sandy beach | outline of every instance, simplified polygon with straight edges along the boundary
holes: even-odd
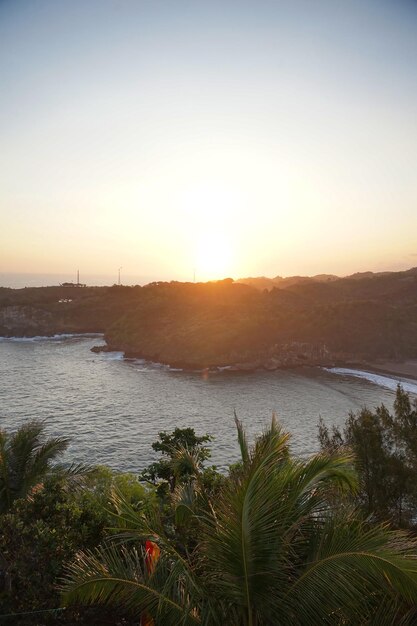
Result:
[[[375,372],[417,380],[417,359],[400,362],[391,361],[379,362],[370,362],[366,364],[366,369]]]

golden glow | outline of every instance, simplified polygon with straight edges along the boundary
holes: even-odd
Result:
[[[415,9],[412,2],[278,2],[244,3],[238,12],[235,3],[166,2],[162,12],[151,2],[88,2],[88,12],[82,2],[2,3],[2,47],[12,59],[0,67],[3,89],[0,122],[0,275],[11,272],[65,273],[105,274],[117,280],[117,268],[123,266],[123,277],[136,276],[139,283],[154,280],[193,280],[194,267],[197,279],[327,273],[346,274],[356,271],[406,268],[417,263],[417,187],[414,180],[417,157],[415,59],[417,42],[412,26]],[[321,29],[300,27],[313,21],[335,36],[321,37]],[[54,5],[53,12],[33,9],[31,5]],[[32,44],[42,32],[43,46]],[[385,43],[391,36],[395,53]]]
[[[201,281],[221,279],[235,274],[237,224],[239,212],[244,205],[244,196],[238,186],[222,180],[221,176],[204,178],[200,177],[179,193],[179,205],[184,216],[183,226],[186,245],[193,249],[193,263],[196,281]]]
[[[233,258],[233,253],[232,242],[223,232],[211,230],[213,231],[201,234],[196,243],[195,258],[195,276],[197,281],[211,280],[224,278],[230,276]]]
[[[48,201],[44,201],[41,215],[37,209],[36,189],[26,196],[16,196],[5,216],[4,240],[0,255],[2,268],[25,272],[29,266],[35,272],[70,273],[71,268],[80,267],[83,274],[107,274],[117,277],[117,268],[123,264],[125,280],[131,275],[139,276],[138,282],[167,279],[192,281],[195,273],[197,282],[231,277],[328,273],[346,274],[367,269],[406,268],[414,263],[416,213],[410,209],[409,219],[398,220],[390,209],[392,200],[388,193],[383,197],[383,184],[370,190],[368,183],[352,197],[352,182],[337,176],[337,168],[327,167],[332,180],[325,185],[318,172],[300,175],[280,153],[267,150],[237,150],[221,144],[219,139],[215,153],[193,146],[174,159],[172,155],[149,165],[149,174],[108,180],[99,187],[94,181],[69,189],[65,195],[57,181],[47,180]],[[377,198],[379,202],[378,213],[366,211]],[[404,192],[403,205],[411,207],[410,197]],[[19,220],[13,219],[16,214],[26,217]]]

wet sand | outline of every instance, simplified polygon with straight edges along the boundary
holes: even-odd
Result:
[[[366,364],[365,368],[369,370],[369,371],[407,378],[417,380],[417,359],[400,362],[391,361],[381,362],[370,362]]]

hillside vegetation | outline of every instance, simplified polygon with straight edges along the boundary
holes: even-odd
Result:
[[[229,279],[207,283],[158,282],[141,287],[49,288],[14,290],[0,288],[0,333],[4,335],[23,334],[30,335],[63,332],[104,332],[109,349],[122,350],[129,356],[136,356],[183,367],[209,367],[230,365],[242,368],[266,367],[270,369],[301,364],[330,364],[334,362],[358,362],[371,359],[400,359],[417,357],[417,267],[404,272],[356,275],[346,278],[322,277],[318,279],[282,281],[279,287],[261,290],[249,285]],[[63,299],[72,302],[58,302]]]

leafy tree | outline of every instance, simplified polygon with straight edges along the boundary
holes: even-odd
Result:
[[[0,614],[28,612],[59,607],[59,598],[56,587],[58,579],[61,575],[65,561],[72,558],[78,549],[95,547],[104,537],[104,530],[108,517],[101,508],[93,506],[92,501],[83,501],[72,492],[67,490],[61,481],[48,479],[43,487],[35,491],[26,499],[16,500],[10,511],[2,516],[0,531],[0,550],[9,563],[9,573],[12,582],[10,592],[2,594],[0,602]],[[37,624],[40,616],[36,614],[32,617],[14,618],[16,624]],[[56,616],[50,618],[46,612],[41,616],[44,624],[54,623]],[[78,621],[77,613],[72,613],[70,623]],[[59,621],[64,620],[63,614]]]
[[[382,526],[370,526],[344,507],[341,515],[331,504],[335,488],[341,493],[355,489],[356,479],[350,454],[321,453],[306,461],[291,458],[288,447],[288,437],[273,420],[270,428],[249,448],[241,423],[237,422],[242,462],[224,482],[215,499],[203,494],[203,505],[189,506],[181,521],[198,525],[198,542],[190,549],[182,549],[176,540],[176,528],[165,526],[158,507],[150,511],[136,511],[122,499],[117,502],[120,533],[117,543],[111,542],[95,551],[85,551],[69,566],[64,589],[64,604],[101,604],[124,607],[138,619],[141,613],[152,617],[158,626],[205,624],[203,625],[258,626],[284,624],[299,626],[361,624],[391,626],[395,623],[412,624],[416,616],[414,607],[417,601],[417,562],[408,554],[417,548],[416,540]],[[160,550],[159,560],[151,568],[143,547],[147,540],[156,543]],[[184,489],[191,484],[201,484],[198,476],[178,487]],[[176,503],[177,509],[186,503],[185,497]]]
[[[2,614],[54,609],[60,606],[58,583],[63,574],[64,564],[75,557],[76,551],[94,548],[107,537],[113,524],[111,493],[114,489],[134,509],[145,506],[147,500],[154,501],[154,496],[131,474],[118,474],[105,467],[98,467],[88,475],[82,490],[67,490],[64,479],[54,476],[48,477],[40,487],[34,490],[25,499],[15,500],[9,512],[2,516],[0,528],[0,550],[9,564],[8,572],[11,579],[11,591],[0,595],[0,623]],[[118,619],[113,612],[96,607],[89,610],[70,610],[53,614],[46,613],[13,618],[13,624],[38,626],[45,624],[80,624],[99,626],[121,624],[127,624],[128,620],[119,612]]]
[[[161,459],[151,464],[141,475],[141,479],[155,484],[162,482],[162,489],[159,491],[163,491],[164,484],[169,486],[169,490],[173,492],[178,482],[181,483],[197,473],[202,468],[204,461],[211,457],[210,449],[205,444],[213,439],[210,435],[197,436],[193,428],[186,428],[184,429],[176,428],[171,434],[164,431],[159,433],[159,440],[152,444],[152,448],[156,451],[161,453],[162,457]]]
[[[417,484],[415,480],[417,469],[417,400],[412,407],[409,395],[398,385],[394,405],[394,414],[390,413],[384,405],[379,406],[374,411],[364,408],[358,414],[351,413],[347,419],[343,429],[333,427],[330,431],[321,420],[319,426],[319,439],[322,449],[332,451],[349,448],[355,454],[355,465],[360,477],[360,487],[357,498],[365,513],[381,520],[388,519],[397,526],[407,526],[413,523],[417,510]]]
[[[31,420],[11,433],[0,429],[0,562],[3,578],[0,582],[0,619],[3,614],[53,609],[59,606],[58,580],[62,573],[64,563],[73,558],[77,550],[95,547],[103,540],[112,521],[109,506],[110,493],[114,488],[135,508],[153,496],[132,474],[118,474],[106,468],[89,468],[79,465],[65,466],[57,461],[68,447],[69,440],[62,437],[46,437],[44,423]],[[81,622],[85,618],[79,613],[68,612],[57,615],[47,613],[41,617],[45,624],[53,623],[57,620],[70,624]],[[86,617],[86,624],[107,624],[106,617],[94,615]],[[15,624],[39,624],[38,619],[29,617],[13,618]]]
[[[113,491],[117,492],[135,508],[141,508],[145,502],[153,502],[155,499],[155,490],[145,486],[140,481],[138,476],[132,473],[118,472],[106,466],[97,466],[93,468],[84,482],[85,488],[83,494],[83,498],[92,500],[95,506],[98,506],[104,509],[109,509],[111,496]]]

